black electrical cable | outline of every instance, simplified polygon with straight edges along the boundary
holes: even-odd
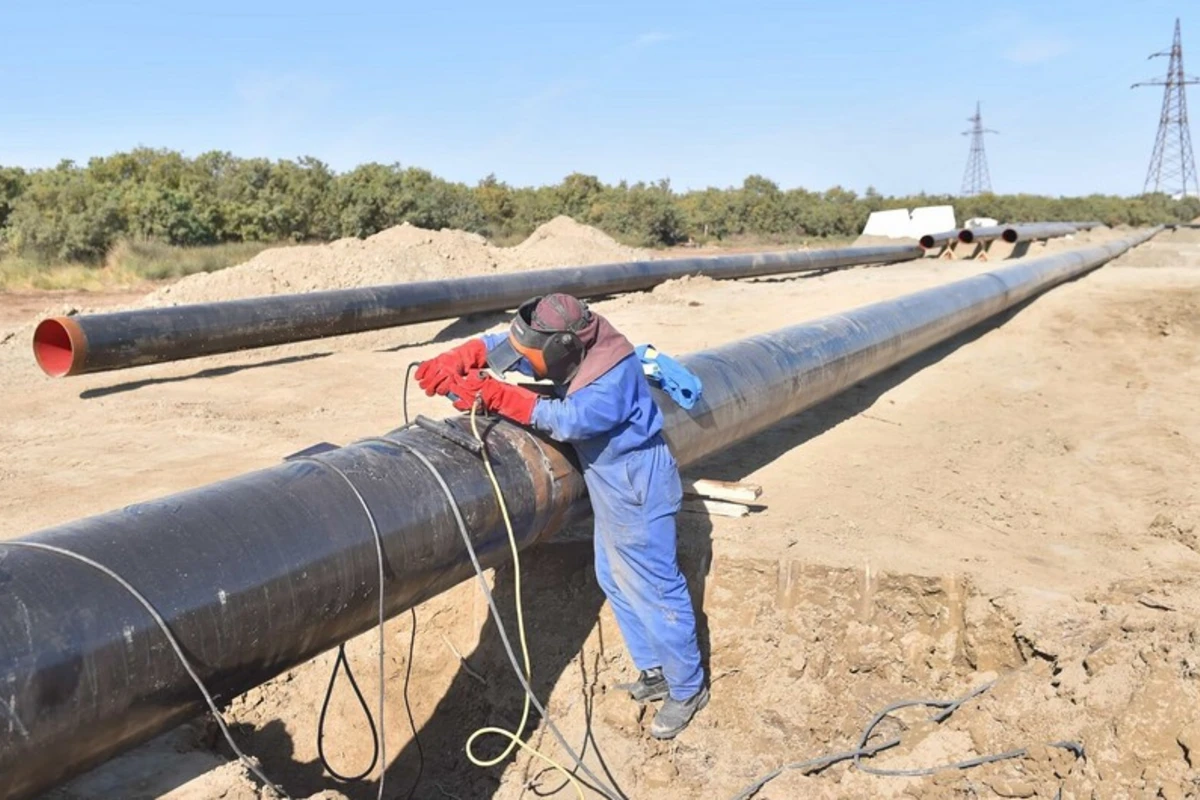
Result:
[[[788,764],[765,775],[741,791],[733,800],[749,800],[768,783],[786,771],[800,770],[810,774],[845,761],[853,761],[855,767],[868,774],[893,777],[911,777],[926,776],[949,770],[962,770],[986,764],[1026,756],[1028,751],[1024,748],[932,767],[906,770],[881,769],[864,765],[861,760],[897,746],[903,741],[899,736],[871,746],[866,745],[876,727],[891,713],[907,707],[924,707],[941,709],[929,719],[935,723],[941,723],[967,702],[987,691],[994,685],[994,681],[977,688],[961,698],[950,700],[909,700],[893,703],[878,712],[864,729],[855,749]],[[1075,742],[1059,741],[1049,745],[1069,751],[1079,759],[1085,756],[1083,747]]]
[[[379,757],[379,738],[374,719],[354,676],[345,652],[345,643],[339,645],[338,652],[322,704],[318,722],[317,737],[317,749],[320,762],[323,768],[336,780],[347,783],[362,780],[373,771]],[[332,695],[338,672],[344,667],[348,679],[370,727],[373,749],[371,760],[368,766],[359,774],[352,776],[343,775],[333,768],[325,754],[323,745],[326,714]]]
[[[303,459],[330,469],[342,479],[355,495],[368,519],[372,532],[377,556],[378,578],[378,671],[379,681],[378,704],[378,729],[371,719],[371,715],[353,677],[349,662],[345,657],[345,644],[339,645],[339,655],[333,670],[323,706],[317,734],[318,748],[323,766],[336,778],[341,779],[337,772],[332,770],[324,757],[322,744],[325,709],[329,702],[338,668],[344,664],[347,675],[366,713],[372,729],[374,753],[370,767],[353,781],[366,776],[380,759],[384,762],[380,770],[377,798],[382,800],[386,774],[385,703],[385,569],[382,537],[373,513],[363,496],[351,479],[338,467],[315,456],[310,456]]]
[[[379,723],[378,729],[346,657],[344,644],[339,646],[339,651],[322,706],[318,723],[317,746],[321,764],[335,779],[346,782],[361,780],[373,770],[382,755],[386,755],[385,735],[383,730],[385,693],[384,688],[385,643],[384,628],[384,595],[385,581],[382,539],[373,515],[364,498],[350,479],[338,467],[314,457],[303,458],[330,469],[345,481],[359,501],[371,525],[376,544],[379,575]],[[367,718],[371,731],[373,750],[371,762],[363,772],[355,776],[342,776],[329,763],[323,750],[324,722],[339,668],[344,668],[353,690]],[[43,543],[12,541],[0,542],[0,546],[22,547],[54,553],[76,560],[105,574],[127,591],[146,609],[167,639],[178,659],[201,693],[229,746],[242,763],[265,784],[284,797],[290,799],[290,795],[267,777],[255,763],[238,747],[213,697],[187,658],[165,620],[147,598],[115,571],[88,557],[67,549]],[[413,623],[409,646],[409,661],[404,683],[404,702],[418,751],[419,760],[417,776],[407,796],[411,799],[423,773],[424,757],[409,701],[408,688],[415,648],[416,614],[412,608]],[[385,780],[386,764],[380,774],[378,797],[382,799]]]
[[[408,657],[402,691],[403,701],[417,751],[418,761],[416,776],[406,796],[406,800],[412,800],[422,777],[425,757],[419,733],[415,721],[409,696],[409,689],[414,657],[417,626],[417,617],[415,607],[410,609],[411,619],[411,627]]]
[[[611,788],[597,777],[584,763],[581,755],[577,755],[567,742],[533,691],[519,665],[493,597],[484,575],[464,520],[450,488],[436,468],[423,454],[410,446],[387,438],[378,437],[369,440],[402,448],[410,452],[427,467],[441,487],[449,502],[474,568],[512,667],[525,692],[560,744],[571,757],[577,766],[594,784],[580,781],[594,792],[611,800],[625,800],[625,796],[619,789]],[[409,425],[408,400],[408,387],[413,370],[421,365],[419,361],[407,365],[402,392],[402,406],[404,425]],[[585,737],[584,750],[588,741]]]
[[[532,689],[517,659],[493,596],[484,574],[464,519],[451,489],[435,466],[421,452],[410,445],[381,437],[365,440],[387,444],[408,451],[426,466],[441,488],[447,499],[494,621],[502,643],[514,672],[530,700],[561,746],[592,783],[581,781],[585,786],[609,800],[626,800],[625,795],[615,788],[611,788],[592,772],[566,740]]]
[[[261,770],[237,745],[213,697],[184,653],[181,646],[163,617],[144,595],[112,569],[88,557],[65,548],[38,542],[16,541],[0,542],[0,546],[21,547],[53,553],[73,559],[101,572],[116,582],[144,607],[164,635],[179,661],[202,695],[229,746],[243,764],[267,786],[289,800],[290,796],[279,786],[270,780]]]
[[[402,698],[418,757],[416,776],[406,796],[406,800],[412,800],[423,775],[425,759],[423,747],[413,712],[409,692],[414,659],[418,623],[416,608],[410,608],[411,624],[407,662],[402,687]],[[410,425],[408,402],[408,389],[411,375],[421,362],[415,361],[407,364],[402,391],[402,409],[403,423],[405,427]]]
[[[384,634],[384,571],[382,539],[372,513],[361,494],[345,474],[332,465],[313,457],[306,458],[336,471],[355,493],[369,518],[376,541],[379,573],[379,617],[378,624],[380,647],[379,680],[380,684],[379,729],[354,677],[350,663],[346,657],[344,642],[340,645],[322,705],[318,723],[317,738],[318,756],[323,768],[336,780],[347,782],[362,780],[373,770],[384,746],[383,726],[384,660],[383,652]],[[328,761],[323,748],[325,720],[339,668],[343,668],[370,727],[373,746],[372,761],[362,772],[355,776],[344,776],[338,773]],[[425,757],[409,694],[417,629],[417,616],[415,607],[410,609],[411,623],[408,657],[402,688],[403,701],[418,756],[416,776],[406,796],[406,800],[411,800],[423,774]],[[409,425],[408,400],[409,377],[420,362],[412,362],[406,368],[402,394],[402,412],[405,426]],[[380,774],[379,798],[382,798],[386,763]]]

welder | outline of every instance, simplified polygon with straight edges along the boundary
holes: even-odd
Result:
[[[638,703],[664,701],[654,716],[649,733],[657,739],[671,739],[680,733],[710,698],[699,651],[695,615],[686,580],[677,564],[676,519],[683,497],[678,465],[661,433],[663,421],[635,347],[610,322],[573,296],[557,293],[531,299],[520,307],[507,332],[481,336],[421,364],[415,376],[426,393],[456,396],[455,406],[465,412],[478,397],[487,410],[573,446],[582,468],[594,516],[595,571],[600,585],[610,603],[639,678],[622,686]],[[486,374],[485,367],[498,375],[514,370],[552,383],[552,397]]]

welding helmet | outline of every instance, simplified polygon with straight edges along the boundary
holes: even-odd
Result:
[[[552,304],[558,299],[555,295],[533,297],[520,306],[511,324],[507,339],[492,349],[488,355],[488,367],[500,374],[512,369],[523,357],[530,363],[537,378],[548,379],[560,384],[569,382],[582,362],[586,349],[578,334],[590,324],[593,317],[586,305],[580,301],[583,311],[582,315],[569,323],[566,327],[550,325],[535,313],[539,304],[545,299]],[[566,308],[557,308],[559,318],[570,319]]]

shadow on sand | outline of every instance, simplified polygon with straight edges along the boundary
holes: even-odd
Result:
[[[231,375],[243,371],[304,362],[329,356],[332,352],[321,352],[309,354],[293,356],[255,363],[239,364],[204,369],[188,375],[145,379],[85,390],[78,395],[82,399],[94,399],[116,394],[137,390],[151,386]]]

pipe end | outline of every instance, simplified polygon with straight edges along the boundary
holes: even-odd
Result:
[[[973,243],[975,237],[973,232],[969,229],[965,228],[958,233],[958,240],[964,244],[969,244]]]
[[[53,377],[62,377],[75,374],[83,356],[86,352],[86,340],[77,322],[69,317],[52,317],[44,320],[36,327],[33,338],[33,348],[34,356],[39,366],[46,375]]]
[[[919,241],[920,246],[925,249],[929,249],[934,248],[935,240],[932,234],[926,234],[921,237]]]
[[[1017,242],[1019,235],[1016,229],[1012,228],[1006,228],[1002,234],[1002,238],[1006,243],[1013,244]]]

